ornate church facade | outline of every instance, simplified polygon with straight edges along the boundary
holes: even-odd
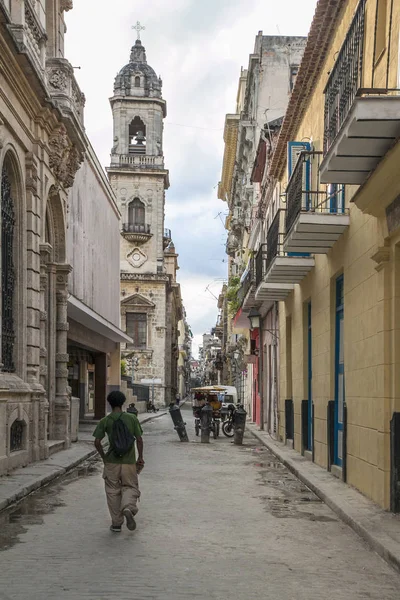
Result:
[[[107,170],[121,214],[120,271],[121,295],[121,327],[133,340],[122,351],[135,384],[139,384],[143,380],[155,380],[155,401],[158,406],[163,406],[174,400],[178,389],[177,381],[178,345],[178,322],[182,317],[182,305],[179,285],[176,281],[178,263],[170,232],[164,225],[165,193],[169,186],[169,174],[164,164],[163,145],[163,120],[166,116],[166,102],[162,97],[162,82],[147,62],[145,49],[139,38],[132,48],[129,63],[120,70],[114,82],[114,94],[110,101],[112,109],[114,126],[114,143],[111,155],[111,165]]]

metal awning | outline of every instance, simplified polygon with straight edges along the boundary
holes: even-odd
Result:
[[[68,300],[68,317],[81,324],[91,330],[114,342],[121,343],[133,343],[132,337],[130,337],[118,327],[110,322],[72,295],[69,295]]]

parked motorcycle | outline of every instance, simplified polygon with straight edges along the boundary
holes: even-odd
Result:
[[[223,422],[222,427],[222,431],[225,436],[230,438],[234,436],[234,424],[235,418],[236,408],[234,404],[229,404],[228,407],[228,415],[227,419]]]

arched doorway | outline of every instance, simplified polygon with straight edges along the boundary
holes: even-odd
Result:
[[[46,209],[43,236],[44,241],[40,246],[41,260],[41,325],[40,364],[41,383],[45,389],[49,405],[48,430],[48,439],[69,441],[69,417],[68,370],[67,340],[68,322],[67,318],[68,276],[71,269],[69,265],[65,264],[66,256],[66,241],[65,221],[62,201],[59,195],[55,190],[51,189],[48,198]]]

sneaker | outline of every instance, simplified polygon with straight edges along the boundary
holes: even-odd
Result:
[[[131,531],[134,531],[136,528],[136,522],[134,518],[134,516],[131,510],[126,508],[123,512],[124,517],[125,516],[127,528]]]
[[[111,525],[110,527],[110,531],[115,532],[121,532],[121,530],[122,526],[120,525]]]

